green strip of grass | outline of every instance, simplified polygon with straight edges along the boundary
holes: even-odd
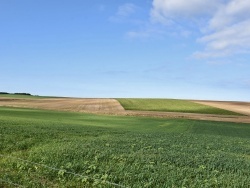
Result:
[[[8,180],[27,187],[114,187],[104,182],[108,181],[130,187],[248,187],[250,183],[250,124],[216,122],[179,119],[164,119],[137,117],[121,117],[50,111],[29,109],[0,107],[0,154],[7,157],[0,157],[0,179]],[[55,171],[35,164],[8,158],[8,155],[62,169],[61,171]],[[78,177],[65,173],[67,171],[77,173],[87,177]],[[0,187],[11,187],[12,185],[0,181]]]
[[[195,103],[190,101],[185,100],[167,99],[117,99],[124,108],[124,109],[129,110],[151,111],[175,112],[195,113],[208,114],[229,115],[242,115],[242,114],[217,108]]]

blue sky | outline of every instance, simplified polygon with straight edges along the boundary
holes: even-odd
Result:
[[[8,92],[27,92],[38,95],[84,97],[137,97],[230,100],[250,101],[250,2],[243,0],[155,0],[151,1],[145,0],[128,1],[124,0],[94,0],[90,1],[74,0],[0,0],[0,90]]]

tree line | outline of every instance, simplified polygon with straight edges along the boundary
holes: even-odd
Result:
[[[12,93],[4,92],[0,92],[0,94],[9,94],[22,95],[32,95],[29,93]]]

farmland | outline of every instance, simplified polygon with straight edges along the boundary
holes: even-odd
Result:
[[[124,109],[129,110],[151,111],[155,111],[174,112],[181,112],[192,113],[211,114],[232,115],[238,115],[240,114],[234,112],[209,106],[195,103],[191,101],[184,100],[168,99],[118,99],[118,100],[124,108]]]
[[[88,113],[117,115],[124,116],[149,117],[166,118],[178,118],[191,119],[215,121],[245,123],[250,123],[250,103],[246,102],[239,103],[235,102],[224,102],[216,103],[217,108],[211,107],[211,103],[215,104],[215,102],[211,101],[206,102],[206,104],[196,104],[202,101],[177,100],[167,99],[124,99],[92,98],[74,98],[50,97],[19,95],[0,95],[0,106],[18,107],[60,111],[79,112]],[[137,103],[137,110],[128,110],[130,106],[134,107]],[[131,104],[129,103],[126,105],[125,103],[132,100],[136,102]],[[147,111],[148,105],[153,111]],[[138,101],[143,101],[139,106]]]
[[[13,187],[13,183],[27,187],[149,187],[247,187],[250,183],[250,124],[217,122],[181,119],[164,119],[145,117],[133,117],[102,115],[67,112],[61,112],[33,109],[0,107],[0,187]]]
[[[2,98],[0,94],[0,106],[7,106],[16,107],[33,108],[51,110],[63,111],[82,112],[100,112],[104,113],[111,112],[117,112],[124,111],[123,107],[121,106],[119,102],[113,99],[97,99],[91,98],[93,99],[72,98],[68,98],[56,97],[58,98],[53,97],[49,97],[29,96],[24,96],[20,95],[16,96],[14,95],[10,95]]]

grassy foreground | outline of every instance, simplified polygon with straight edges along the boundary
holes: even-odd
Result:
[[[124,108],[124,109],[129,110],[153,111],[177,112],[194,113],[210,114],[227,115],[240,115],[240,114],[233,112],[205,105],[199,104],[189,101],[185,100],[169,99],[129,99],[125,98],[127,99],[117,99]]]
[[[13,187],[13,183],[29,187],[153,187],[248,187],[250,183],[250,124],[229,123],[188,120],[127,117],[104,116],[74,113],[0,107],[0,187]],[[73,172],[81,175],[77,176],[66,172]]]

